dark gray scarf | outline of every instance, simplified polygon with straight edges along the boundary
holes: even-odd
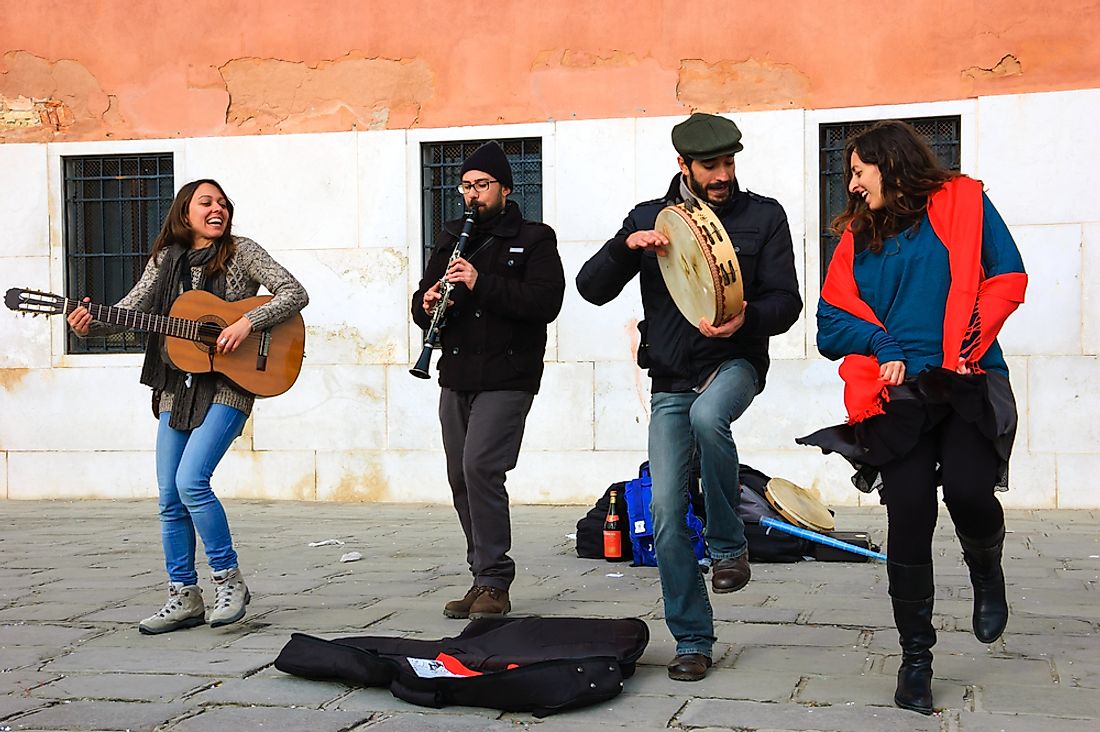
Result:
[[[173,405],[169,425],[176,430],[191,430],[202,424],[216,390],[218,377],[215,373],[185,374],[170,364],[165,347],[165,335],[150,334],[147,342],[140,382],[153,388],[152,406],[154,414],[159,418],[159,404],[161,393],[167,390],[173,394]],[[168,248],[159,268],[152,312],[161,315],[168,315],[172,305],[181,292],[192,289],[191,268],[207,265],[216,254],[218,244],[198,249],[174,245]],[[224,299],[226,284],[224,271],[211,276],[203,275],[200,288]]]

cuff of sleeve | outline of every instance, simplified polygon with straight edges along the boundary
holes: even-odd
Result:
[[[904,352],[892,337],[884,332],[880,332],[874,339],[872,343],[872,349],[876,358],[880,364],[887,363],[893,361],[905,361],[905,356]]]
[[[617,263],[628,263],[634,258],[640,255],[638,251],[630,249],[627,245],[625,238],[614,239],[608,250],[611,260]]]
[[[264,329],[267,325],[265,316],[258,309],[254,309],[244,314],[249,320],[251,322],[253,331],[259,331]]]

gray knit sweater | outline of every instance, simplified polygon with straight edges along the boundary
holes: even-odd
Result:
[[[226,300],[232,302],[255,296],[261,284],[273,294],[272,300],[246,313],[256,332],[287,320],[308,304],[308,295],[299,281],[277,262],[259,245],[251,239],[234,236],[236,251],[227,263],[226,280]],[[154,260],[150,258],[141,277],[130,292],[119,301],[115,306],[149,313],[153,305],[163,252]],[[220,377],[212,402],[229,406],[249,414],[254,403],[254,396],[238,389]],[[124,331],[126,327],[93,321],[88,336],[103,336]],[[163,392],[159,404],[159,412],[171,411],[173,398],[169,392]],[[196,267],[192,269],[192,286],[198,288],[202,277],[202,267]]]

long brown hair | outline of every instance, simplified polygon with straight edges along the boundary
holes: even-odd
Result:
[[[216,241],[217,252],[206,268],[207,275],[225,270],[227,262],[235,251],[235,244],[231,232],[234,210],[234,205],[218,182],[212,179],[199,179],[183,185],[177,193],[153,245],[151,256],[154,260],[159,252],[176,244],[188,248],[192,246],[194,234],[187,218],[188,210],[197,188],[204,184],[210,184],[217,188],[226,202],[228,217],[223,234]]]
[[[851,179],[851,159],[854,151],[864,163],[878,166],[881,176],[884,207],[872,211],[862,197],[850,193],[845,210],[832,221],[832,229],[839,237],[849,225],[856,238],[865,240],[871,252],[880,252],[885,238],[899,234],[920,221],[926,211],[929,197],[950,180],[960,174],[945,169],[928,146],[909,124],[895,120],[886,120],[878,123],[851,139],[846,147],[844,160],[845,186]]]

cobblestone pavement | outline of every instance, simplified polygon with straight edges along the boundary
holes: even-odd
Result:
[[[663,623],[657,571],[576,558],[570,535],[584,508],[518,506],[513,511],[518,576],[512,592],[514,614],[644,617],[654,637],[623,694],[610,702],[544,719],[477,708],[424,709],[399,701],[386,692],[292,678],[273,669],[273,659],[294,630],[321,635],[389,634],[436,638],[458,634],[464,623],[444,618],[441,605],[468,589],[460,530],[449,506],[227,502],[245,576],[255,596],[243,623],[214,630],[206,626],[150,638],[137,633],[136,622],[161,606],[165,593],[154,501],[12,502],[0,502],[0,730],[332,731],[538,730],[770,730],[1040,732],[1100,729],[1100,511],[1009,511],[1006,553],[1012,615],[1006,636],[987,648],[969,633],[971,589],[946,515],[936,535],[937,627],[934,692],[939,714],[927,717],[893,708],[892,695],[899,653],[886,595],[884,566],[877,563],[753,564],[753,581],[740,593],[712,597],[719,626],[715,668],[702,683],[671,682],[663,670],[675,647]],[[880,509],[841,509],[838,528],[868,530],[881,542],[885,517]],[[363,561],[340,563],[342,553],[360,551]],[[345,544],[309,547],[310,542],[332,538]]]

